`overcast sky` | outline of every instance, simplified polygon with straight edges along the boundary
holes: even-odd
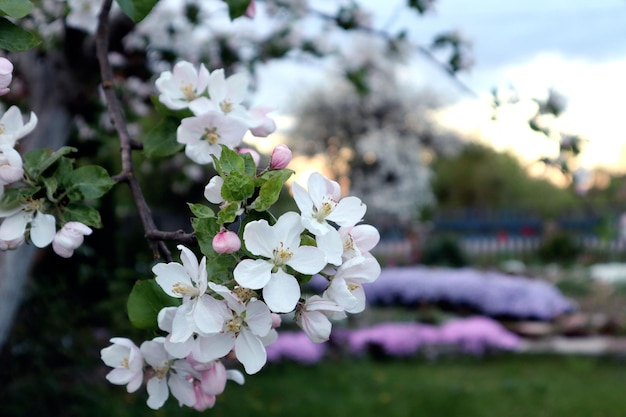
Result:
[[[602,164],[616,168],[620,155],[626,155],[626,134],[622,124],[626,91],[626,0],[535,0],[515,1],[489,0],[437,0],[434,10],[422,17],[405,8],[406,0],[361,0],[365,7],[373,11],[373,26],[394,32],[406,28],[412,40],[426,46],[434,35],[443,31],[457,30],[472,43],[474,64],[470,71],[460,75],[460,79],[483,98],[483,104],[468,103],[471,97],[459,94],[460,103],[445,114],[444,120],[460,129],[487,136],[500,148],[513,149],[530,160],[543,152],[557,149],[541,143],[540,138],[519,139],[529,132],[514,127],[484,127],[490,116],[484,99],[492,87],[513,84],[524,99],[546,94],[548,88],[554,88],[568,98],[568,112],[562,117],[563,130],[584,135],[590,141],[581,160],[584,167]],[[436,86],[444,94],[460,93],[435,67],[417,58],[405,70],[407,79],[419,86]],[[307,75],[304,81],[291,74],[292,87],[311,84],[324,79]],[[313,7],[335,7],[337,2],[333,0],[309,0]],[[283,68],[285,77],[280,77],[284,83],[290,70]]]

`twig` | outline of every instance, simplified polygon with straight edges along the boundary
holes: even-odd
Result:
[[[157,230],[151,211],[146,201],[140,186],[134,174],[134,169],[132,159],[132,150],[138,148],[139,144],[131,138],[122,112],[120,103],[115,93],[112,69],[108,58],[109,28],[109,16],[113,0],[104,0],[99,17],[96,38],[96,50],[101,72],[104,95],[110,117],[119,137],[121,154],[122,172],[113,178],[119,182],[126,182],[129,186],[150,247],[155,257],[159,258],[161,254],[166,261],[171,261],[171,253],[163,241],[166,236],[175,236],[186,241],[192,240],[190,236],[176,232],[170,234]]]

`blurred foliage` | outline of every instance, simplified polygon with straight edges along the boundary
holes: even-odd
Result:
[[[586,279],[567,279],[558,281],[555,285],[565,296],[574,297],[582,297],[590,295],[593,291],[592,282]]]
[[[424,248],[420,262],[425,265],[433,265],[455,267],[463,267],[468,265],[468,259],[466,255],[463,251],[457,239],[452,236],[440,236],[428,241]]]
[[[547,236],[541,244],[538,250],[539,258],[544,262],[557,262],[563,264],[571,264],[575,262],[580,254],[583,252],[581,245],[577,243],[573,235],[565,232],[559,231]]]
[[[546,217],[551,217],[563,212],[580,206],[580,201],[571,189],[560,188],[546,179],[531,177],[519,161],[511,154],[497,151],[480,143],[469,143],[457,155],[438,157],[431,166],[434,172],[432,186],[439,208],[477,207],[482,208],[506,208],[513,207],[530,210]],[[539,196],[550,196],[550,198],[539,198]]]

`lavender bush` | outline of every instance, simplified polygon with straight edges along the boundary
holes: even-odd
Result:
[[[331,336],[331,342],[345,353],[352,355],[364,355],[372,345],[378,348],[386,355],[396,357],[405,357],[414,355],[426,349],[435,349],[452,348],[464,353],[479,355],[491,350],[502,350],[513,351],[518,349],[521,338],[502,327],[497,321],[484,317],[476,316],[468,318],[452,320],[440,326],[412,323],[388,322],[361,329],[336,329]],[[326,345],[312,343],[303,332],[281,332],[278,341],[267,347],[268,361],[291,360],[306,364],[313,364],[322,359],[327,352]]]
[[[414,305],[420,303],[444,303],[471,308],[480,314],[490,316],[505,316],[520,319],[551,320],[557,316],[575,310],[576,306],[574,302],[566,297],[554,286],[547,282],[522,276],[515,276],[493,271],[482,271],[466,268],[461,269],[435,268],[421,266],[385,268],[377,281],[364,286],[368,303],[375,305]],[[317,279],[311,284],[316,285]]]

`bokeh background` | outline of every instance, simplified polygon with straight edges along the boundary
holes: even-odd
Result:
[[[212,68],[248,69],[254,77],[254,102],[271,107],[279,129],[267,139],[248,138],[247,144],[266,155],[277,143],[287,143],[294,152],[295,181],[304,184],[309,173],[318,169],[340,182],[345,193],[361,197],[369,207],[365,221],[378,227],[382,240],[373,252],[383,267],[382,277],[365,288],[369,304],[365,313],[336,323],[329,343],[313,345],[286,315],[279,340],[268,348],[269,363],[242,387],[230,384],[207,415],[270,416],[619,416],[625,414],[626,352],[626,140],[622,126],[623,75],[626,62],[626,3],[617,0],[517,2],[443,0],[431,1],[256,1],[256,18],[229,21],[222,2],[162,1],[138,26],[119,15],[113,22],[112,48],[129,121],[139,141],[147,137],[157,118],[150,106],[156,75],[181,58],[205,63]],[[0,295],[15,302],[15,310],[0,309],[4,324],[0,356],[0,416],[138,416],[197,415],[172,402],[155,412],[145,405],[147,393],[127,394],[124,387],[108,385],[99,352],[113,336],[124,335],[138,342],[156,336],[131,327],[126,316],[126,298],[136,280],[151,278],[152,259],[127,189],[116,187],[99,205],[105,228],[94,233],[70,261],[30,248],[1,260]],[[118,145],[100,100],[92,30],[66,18],[65,2],[35,2],[42,12],[24,20],[45,39],[37,50],[11,55],[16,64],[15,85],[6,102],[35,110],[42,121],[27,146],[73,145],[81,149],[81,161],[95,161],[116,174]],[[191,230],[186,202],[199,202],[212,169],[193,166],[181,155],[164,159],[157,154],[137,154],[135,165],[161,230]],[[30,271],[22,281],[13,282],[10,261]],[[276,212],[295,209],[287,188]],[[84,1],[96,10],[99,2]]]

